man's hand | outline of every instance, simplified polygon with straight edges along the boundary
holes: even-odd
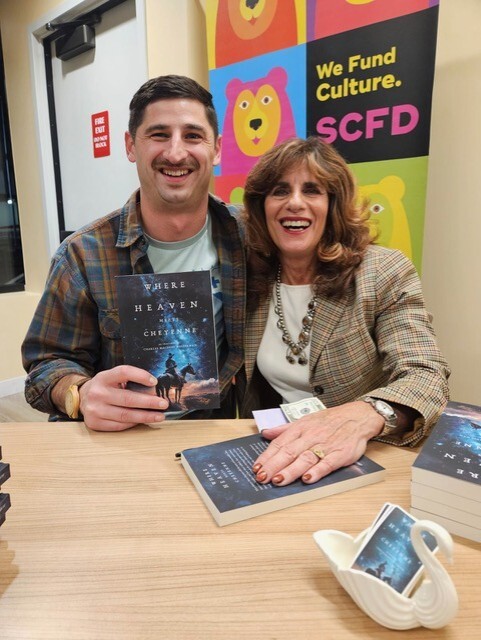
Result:
[[[379,434],[384,426],[384,420],[370,405],[362,401],[357,401],[309,414],[289,424],[261,431],[263,436],[273,441],[256,461],[253,467],[257,482],[264,483],[271,482],[280,486],[286,485],[299,478],[308,483],[313,483],[337,469],[354,463],[364,454],[368,440]],[[311,449],[317,449],[322,452],[322,460]]]
[[[168,401],[157,396],[155,392],[156,379],[148,371],[132,366],[122,365],[99,373],[82,385],[79,390],[80,398],[80,411],[87,427],[93,430],[106,431],[118,431],[127,429],[140,423],[161,422],[166,418],[164,412],[168,406]],[[63,398],[59,400],[65,386],[63,378],[54,388],[52,392],[52,397],[57,406],[62,408]],[[150,392],[139,392],[126,389],[126,385],[129,381],[138,383],[150,388]]]

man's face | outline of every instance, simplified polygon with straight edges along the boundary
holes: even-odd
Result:
[[[127,132],[125,138],[128,160],[136,163],[140,182],[142,199],[148,202],[150,206],[160,211],[198,212],[199,208],[206,208],[212,168],[220,162],[220,152],[221,144],[220,135],[215,141],[213,130],[206,117],[204,106],[199,101],[188,99],[166,99],[151,103],[146,107],[143,120],[136,133],[135,139]]]

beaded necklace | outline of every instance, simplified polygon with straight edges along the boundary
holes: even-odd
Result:
[[[302,321],[302,327],[298,337],[298,342],[294,342],[286,327],[282,304],[281,293],[281,276],[282,268],[279,264],[275,285],[276,305],[275,303],[274,310],[278,317],[277,326],[282,334],[282,341],[287,345],[286,360],[293,365],[297,363],[303,366],[308,365],[308,359],[305,353],[305,349],[309,342],[312,328],[314,314],[320,298],[315,294],[308,303],[307,312]]]

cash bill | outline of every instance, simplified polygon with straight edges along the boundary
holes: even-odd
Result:
[[[308,414],[322,410],[327,408],[317,397],[310,397],[312,398],[307,398],[291,403],[281,404],[280,407],[286,418],[290,423]]]

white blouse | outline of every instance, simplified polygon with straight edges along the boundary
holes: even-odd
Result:
[[[262,375],[269,383],[282,397],[284,402],[292,402],[313,396],[309,383],[309,365],[302,366],[297,363],[291,364],[285,359],[288,347],[282,340],[282,332],[277,326],[278,316],[274,310],[276,300],[275,285],[270,303],[267,322],[257,356],[257,365]],[[293,285],[281,284],[280,289],[285,325],[293,341],[297,343],[302,326],[302,319],[306,316],[308,304],[312,297],[313,293],[310,285]],[[309,361],[310,347],[310,342],[304,350],[305,355]]]

